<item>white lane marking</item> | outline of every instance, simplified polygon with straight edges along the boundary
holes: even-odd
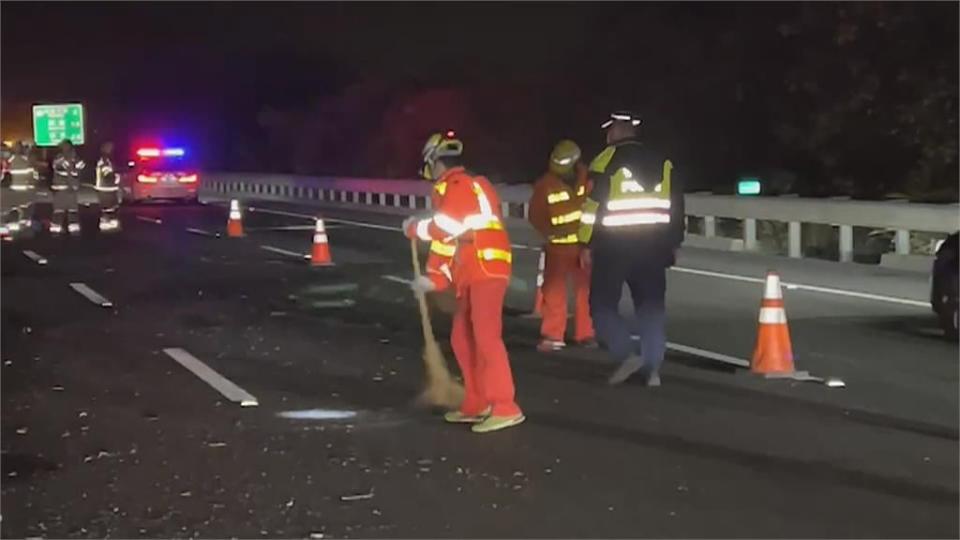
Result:
[[[45,265],[49,262],[47,259],[35,252],[31,250],[24,250],[23,254],[35,262],[39,265]]]
[[[880,301],[929,309],[929,303],[915,300],[860,292],[803,284],[783,282],[783,286],[790,290],[802,290],[869,300]],[[764,283],[765,279],[690,268],[678,267],[672,267],[671,269],[678,272],[753,283]]]
[[[260,245],[261,249],[272,252],[288,256],[302,259],[306,258],[310,258],[310,254],[299,253],[267,245]]]
[[[157,224],[162,224],[162,220],[157,218],[154,218],[146,216],[137,215],[136,217],[138,220],[150,223]]]
[[[669,342],[666,344],[667,349],[682,353],[694,355],[744,368],[750,368],[750,361],[719,353],[685,345]]]
[[[255,212],[271,214],[297,218],[313,220],[317,219],[318,215],[310,215],[297,213],[250,206],[246,209],[251,212]]]
[[[395,226],[387,226],[378,224],[335,218],[322,218],[324,222],[337,223],[372,229],[394,231],[402,231],[401,227]],[[249,210],[253,211],[303,219],[315,220],[320,216],[303,214],[263,208],[250,207]]]
[[[279,231],[315,231],[315,224],[311,224],[309,225],[299,225],[285,226],[267,227],[245,228],[247,232]],[[325,225],[325,229],[330,229],[337,228],[335,225]]]
[[[333,218],[325,219],[325,221],[366,228],[391,231],[402,232],[402,228],[397,226],[388,226],[376,224]]]
[[[411,280],[396,276],[392,275],[382,275],[381,278],[386,280],[395,282],[400,283],[405,285],[409,285],[413,282]]]
[[[356,417],[356,411],[331,409],[310,409],[306,410],[284,411],[276,414],[281,418],[294,419],[327,420],[338,420]]]
[[[669,342],[666,344],[667,349],[683,353],[701,357],[721,362],[735,366],[749,369],[751,365],[750,361],[715,352],[679,344]],[[798,371],[793,373],[779,376],[767,376],[768,379],[775,379],[779,378],[796,380],[803,382],[811,382],[823,384],[831,388],[842,388],[846,386],[844,381],[836,377],[819,377],[812,375],[805,371]]]
[[[346,297],[345,299],[316,301],[310,302],[310,306],[318,309],[333,308],[345,308],[354,306],[356,304],[355,300]]]
[[[166,348],[162,351],[211,386],[231,401],[239,403],[243,407],[258,406],[257,398],[224,377],[182,348]]]
[[[101,295],[85,284],[80,282],[70,283],[70,287],[83,296],[92,302],[102,307],[107,308],[113,307],[113,303],[103,296]]]
[[[210,237],[214,237],[219,238],[221,233],[213,233],[205,230],[194,228],[186,228],[185,230],[190,233]]]

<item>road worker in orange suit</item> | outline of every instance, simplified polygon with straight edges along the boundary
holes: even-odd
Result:
[[[502,310],[510,276],[512,255],[509,240],[500,211],[500,200],[493,186],[486,178],[469,173],[461,164],[463,145],[452,132],[433,134],[424,145],[422,176],[435,182],[433,214],[426,218],[413,216],[404,221],[403,230],[407,236],[432,243],[427,274],[412,283],[413,290],[427,292],[441,290],[452,285],[456,291],[457,307],[453,320],[451,344],[464,378],[465,396],[459,410],[445,413],[446,422],[472,424],[472,432],[484,433],[519,425],[525,418],[515,400],[515,389],[507,352],[502,337]]]
[[[564,339],[567,323],[567,280],[573,280],[575,295],[574,342],[580,345],[594,347],[596,343],[589,307],[589,268],[580,263],[580,246],[577,233],[580,226],[581,210],[587,191],[587,169],[580,160],[581,150],[572,140],[562,140],[554,148],[549,157],[548,171],[535,182],[529,205],[529,221],[545,240],[545,263],[542,290],[543,303],[542,309],[541,340],[536,348],[541,352],[555,352],[565,347]]]

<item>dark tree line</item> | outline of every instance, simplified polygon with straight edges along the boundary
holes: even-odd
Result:
[[[584,20],[583,46],[563,48],[562,57],[530,70],[461,66],[448,78],[357,76],[356,82],[296,106],[261,105],[255,129],[238,148],[237,161],[268,162],[274,169],[297,173],[409,177],[416,171],[420,144],[429,131],[454,127],[468,139],[470,159],[478,169],[507,182],[529,181],[540,171],[551,144],[561,137],[575,137],[588,153],[598,150],[602,141],[596,125],[612,107],[633,107],[645,117],[644,134],[654,149],[674,156],[694,189],[731,185],[737,175],[750,171],[787,171],[793,190],[805,194],[878,196],[897,191],[921,198],[957,198],[957,155],[958,37],[956,4],[873,3],[643,5],[626,17],[612,7]]]

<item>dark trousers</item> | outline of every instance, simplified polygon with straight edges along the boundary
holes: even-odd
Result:
[[[613,246],[602,246],[593,250],[593,265],[591,277],[590,303],[591,313],[598,337],[606,344],[613,359],[621,363],[633,352],[642,356],[645,372],[657,372],[663,361],[666,346],[665,323],[666,264],[663,257],[646,255],[643,250],[617,249]],[[624,282],[628,285],[634,305],[639,343],[635,344],[631,338],[631,323],[620,315],[618,308]]]

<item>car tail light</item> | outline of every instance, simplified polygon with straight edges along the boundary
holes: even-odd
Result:
[[[189,174],[191,175],[181,175],[178,180],[181,183],[196,183],[198,179],[198,175],[194,174]]]
[[[138,182],[143,183],[157,183],[158,179],[157,177],[152,175],[141,174],[137,176]]]

